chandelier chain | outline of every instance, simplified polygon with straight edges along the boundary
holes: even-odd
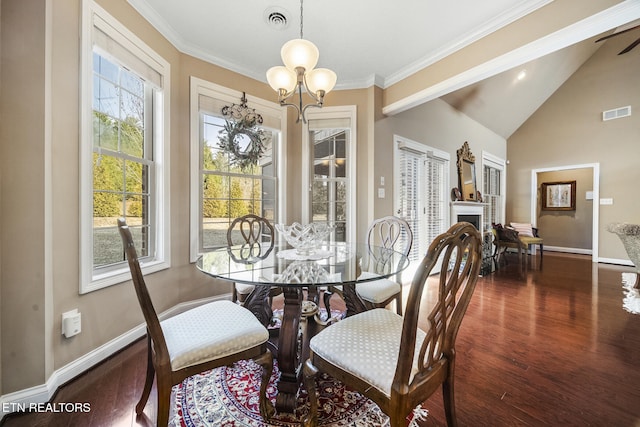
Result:
[[[300,39],[303,39],[303,0],[301,0],[300,3]]]

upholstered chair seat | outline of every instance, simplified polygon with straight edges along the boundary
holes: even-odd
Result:
[[[362,379],[375,387],[387,397],[391,397],[391,389],[397,365],[403,324],[403,317],[387,309],[373,309],[356,316],[351,316],[333,325],[311,339],[310,348],[314,353],[351,374]],[[418,328],[417,333],[412,372],[409,382],[418,370],[419,351],[427,333]]]
[[[269,337],[269,333],[251,312],[230,301],[218,301],[200,306],[167,319],[160,322],[169,353],[172,370],[176,371],[195,364],[228,356],[266,343]]]
[[[356,286],[356,292],[360,298],[374,305],[380,305],[393,298],[397,295],[401,293],[401,285],[393,280],[385,278],[361,283]],[[376,276],[374,273],[367,272],[363,272],[358,279],[363,279]]]

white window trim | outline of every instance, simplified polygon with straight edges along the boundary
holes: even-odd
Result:
[[[190,262],[196,262],[201,253],[199,249],[200,205],[200,184],[201,176],[200,153],[200,128],[199,95],[203,95],[233,104],[238,102],[244,93],[192,76],[190,80],[190,216]],[[281,127],[280,132],[280,140],[278,146],[276,171],[277,181],[278,200],[277,215],[278,221],[286,223],[286,190],[287,164],[286,160],[287,122],[286,110],[276,103],[245,94],[247,101],[258,111],[280,118]]]
[[[346,173],[348,178],[347,183],[347,191],[349,195],[347,202],[347,222],[349,231],[345,237],[346,241],[351,242],[356,242],[356,233],[357,203],[356,199],[357,179],[357,109],[355,105],[324,107],[320,109],[312,110],[307,110],[306,116],[307,120],[320,119],[341,119],[348,118],[350,121],[350,140],[348,146]],[[311,165],[311,154],[308,125],[303,123],[302,130],[302,195],[301,199],[302,207],[302,221],[308,224],[311,220]]]
[[[92,0],[83,0],[82,7],[81,74],[80,129],[80,190],[80,274],[79,293],[84,294],[132,279],[127,263],[123,263],[122,268],[112,270],[107,273],[95,274],[93,267],[93,211],[92,206],[93,194],[92,147],[90,143],[93,134],[92,115],[93,31],[94,25],[100,25],[100,29],[131,49],[132,53],[158,71],[162,77],[162,96],[158,96],[154,101],[156,105],[155,111],[162,111],[159,117],[154,117],[154,162],[156,166],[156,176],[154,200],[156,236],[155,257],[147,262],[140,262],[143,275],[170,268],[170,175],[169,171],[170,147],[169,141],[170,129],[170,64],[133,33]]]
[[[501,217],[506,220],[506,187],[507,177],[506,160],[483,150],[481,154],[482,156],[480,173],[476,173],[476,176],[479,177],[480,182],[476,182],[477,188],[484,189],[484,166],[489,166],[498,170],[501,172],[500,192],[501,196],[501,205],[500,207]]]

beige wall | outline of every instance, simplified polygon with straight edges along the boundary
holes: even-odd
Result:
[[[588,200],[585,192],[593,190],[593,168],[578,168],[569,170],[543,172],[537,173],[538,194],[537,209],[537,225],[540,235],[544,240],[545,250],[555,247],[559,250],[582,253],[592,250],[593,200]],[[541,210],[543,194],[539,192],[543,183],[562,182],[566,181],[576,181],[576,209],[568,211]]]
[[[613,198],[614,205],[599,205],[599,257],[607,259],[628,259],[623,247],[616,236],[606,231],[607,224],[614,222],[640,222],[640,211],[634,194],[640,174],[637,164],[640,157],[640,114],[640,55],[633,52],[622,55],[616,54],[638,37],[636,33],[613,38],[602,47],[521,126],[508,141],[507,148],[509,161],[507,191],[507,220],[522,222],[531,222],[531,170],[595,163],[600,163],[600,198]],[[631,105],[633,116],[610,121],[602,121],[602,111]],[[545,231],[541,230],[546,239],[552,237]]]
[[[0,200],[0,251],[2,255],[0,313],[2,326],[1,347],[3,391],[23,388],[27,385],[41,384],[44,378],[45,354],[42,350],[45,340],[45,277],[46,273],[45,258],[48,243],[45,238],[45,182],[48,178],[45,174],[45,73],[45,18],[44,1],[2,0],[2,72],[0,111],[0,171],[1,175]]]
[[[502,159],[506,159],[506,142],[504,138],[496,134],[458,111],[440,99],[436,99],[420,106],[391,117],[382,118],[376,122],[375,133],[375,161],[374,178],[376,184],[380,182],[380,176],[385,176],[386,199],[375,199],[375,210],[376,216],[388,215],[394,213],[393,189],[395,185],[393,179],[393,136],[397,135],[449,153],[451,161],[450,174],[450,188],[457,187],[458,183],[456,164],[456,152],[467,140],[471,151],[475,156],[478,173],[480,173],[480,165],[483,151],[487,152]]]

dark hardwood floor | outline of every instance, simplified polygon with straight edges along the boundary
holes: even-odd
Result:
[[[640,315],[629,314],[622,307],[621,273],[634,271],[628,267],[594,264],[589,257],[546,252],[542,269],[537,265],[523,278],[518,276],[515,255],[508,255],[511,264],[486,277],[480,279],[457,339],[456,390],[457,418],[461,426],[640,426]],[[91,403],[91,412],[70,414],[32,414],[6,417],[3,426],[148,426],[155,424],[155,389],[145,409],[145,418],[135,420],[134,408],[143,385],[145,369],[145,343],[140,340],[60,389],[52,401]],[[423,426],[446,426],[440,391],[424,402],[430,414]]]

